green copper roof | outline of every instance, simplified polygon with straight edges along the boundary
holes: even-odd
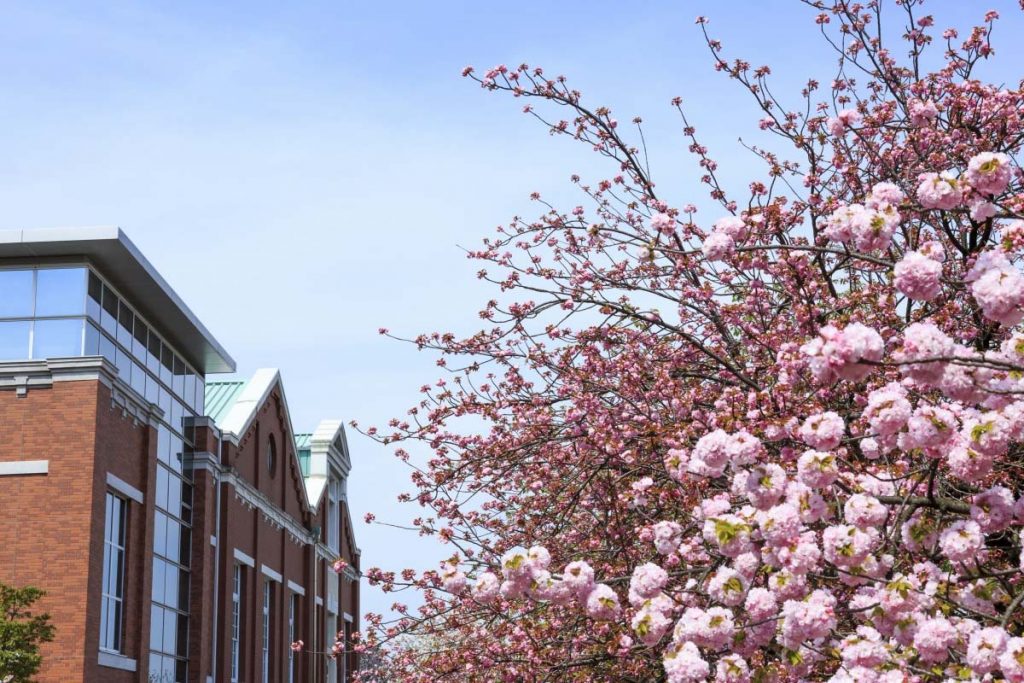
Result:
[[[237,381],[207,382],[205,390],[205,408],[207,415],[217,423],[221,423],[233,406],[238,397],[242,392],[246,384],[246,380]]]
[[[295,444],[296,450],[300,463],[301,471],[304,477],[309,475],[311,452],[311,443],[312,433],[295,434]]]

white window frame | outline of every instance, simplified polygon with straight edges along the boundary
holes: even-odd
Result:
[[[232,683],[239,683],[239,669],[241,621],[242,566],[237,563],[234,565],[232,591],[231,656],[231,666],[230,679]]]
[[[105,652],[123,654],[124,616],[124,594],[128,500],[108,490],[105,497],[106,509],[104,535],[104,553],[103,558],[100,639],[100,650]],[[116,577],[111,578],[110,571],[116,571]],[[113,592],[108,591],[108,587],[113,589]]]

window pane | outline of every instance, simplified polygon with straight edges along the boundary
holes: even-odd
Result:
[[[117,340],[128,349],[131,348],[133,337],[133,328],[134,316],[130,308],[122,301],[119,306],[117,336]]]
[[[180,561],[181,526],[178,522],[168,519],[166,523],[166,548],[164,556],[171,560],[176,562]]]
[[[99,322],[101,317],[102,285],[97,276],[90,271],[88,274],[88,296],[86,301],[87,313],[95,321]]]
[[[82,268],[54,268],[37,270],[36,301],[35,316],[80,315],[85,312],[86,284],[86,270]]]
[[[134,339],[132,347],[133,353],[139,361],[145,364],[147,356],[148,327],[140,319],[136,317],[134,325]]]
[[[101,355],[113,365],[116,367],[117,357],[117,352],[116,345],[111,338],[104,334],[101,334],[99,350]]]
[[[188,370],[185,376],[183,397],[186,405],[194,410],[196,409],[195,403],[196,377],[195,373]]]
[[[205,383],[202,376],[197,376],[196,381],[196,396],[195,411],[201,415],[205,414]]]
[[[99,345],[100,343],[100,333],[97,327],[89,321],[85,326],[85,336],[83,352],[83,356],[95,356],[100,355]]]
[[[77,357],[82,355],[82,347],[83,319],[59,319],[57,320],[36,320],[34,328],[32,357],[36,359],[66,357]]]
[[[164,604],[175,608],[179,608],[179,577],[180,571],[177,567],[167,564],[165,578],[165,583]]]
[[[169,610],[164,610],[164,622],[163,641],[161,649],[162,651],[171,653],[175,652],[175,646],[177,635],[177,624],[178,614]]]
[[[150,648],[156,650],[160,650],[162,645],[163,619],[163,609],[155,604],[152,609]],[[152,662],[160,660],[155,656],[151,656],[151,673],[153,670]],[[156,669],[159,671],[159,664]]]
[[[173,363],[173,370],[174,374],[172,388],[175,394],[180,397],[184,395],[184,382],[186,370],[186,367],[183,361],[175,355]]]
[[[145,394],[146,374],[142,366],[135,362],[131,362],[131,385],[133,389],[141,395]]]
[[[152,592],[152,599],[157,602],[165,603],[165,578],[166,564],[159,558],[153,558],[153,565]]]
[[[156,503],[159,508],[167,509],[167,486],[169,477],[167,471],[164,467],[157,466],[156,471]]]
[[[115,293],[104,285],[103,292],[101,323],[102,328],[111,334],[116,335],[118,308],[118,299]]]
[[[29,358],[29,331],[31,323],[27,321],[4,322],[0,321],[0,360],[24,360]]]
[[[167,535],[167,518],[162,512],[156,511],[154,519],[154,552],[166,557]]]
[[[0,317],[30,317],[32,313],[32,290],[33,270],[0,270]]]

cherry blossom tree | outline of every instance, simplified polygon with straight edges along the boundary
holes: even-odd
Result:
[[[1016,329],[1024,315],[1024,175],[1018,162],[1024,137],[1024,90],[978,81],[975,67],[994,56],[990,38],[997,14],[989,11],[971,31],[938,30],[919,1],[847,3],[805,0],[839,62],[831,84],[809,81],[793,103],[775,97],[768,68],[731,60],[698,18],[716,69],[750,93],[773,147],[751,147],[763,164],[742,195],[729,192],[678,99],[674,101],[716,211],[712,216],[662,195],[649,171],[640,119],[624,126],[605,107],[591,107],[564,79],[527,66],[463,72],[487,91],[515,96],[551,133],[573,137],[609,160],[609,177],[590,183],[574,177],[587,202],[565,211],[543,201],[536,219],[515,218],[470,254],[496,295],[480,313],[485,329],[465,339],[446,333],[423,334],[414,343],[439,353],[447,373],[402,420],[368,434],[398,448],[427,446],[430,462],[413,468],[414,499],[426,512],[415,525],[451,546],[452,557],[432,572],[370,570],[369,579],[390,591],[418,590],[425,604],[393,622],[372,614],[359,647],[387,656],[371,679],[419,681],[613,680],[618,681],[1024,681],[1024,591],[1020,533],[1024,520],[1024,334]],[[412,636],[423,638],[417,647],[391,646]]]

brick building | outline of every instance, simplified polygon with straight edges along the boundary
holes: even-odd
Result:
[[[277,370],[259,370],[248,380],[216,381],[209,376],[234,371],[235,362],[118,228],[0,231],[0,583],[37,586],[48,592],[39,607],[53,615],[57,639],[45,647],[40,681],[242,683],[277,681],[325,683],[348,680],[358,664],[354,653],[327,658],[336,633],[347,637],[359,628],[359,557],[346,500],[351,462],[342,422],[325,419],[309,433],[294,432],[282,380]],[[305,650],[293,653],[290,642],[304,640]],[[331,569],[338,558],[348,565],[339,573]]]

